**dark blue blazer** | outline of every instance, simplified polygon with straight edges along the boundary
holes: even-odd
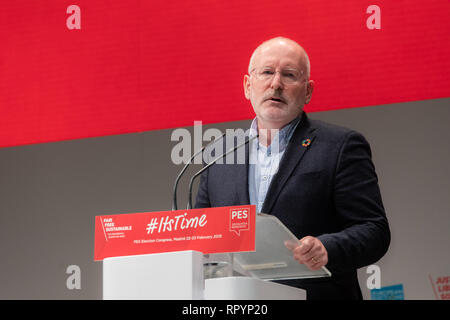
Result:
[[[362,299],[356,269],[375,263],[386,253],[390,242],[390,232],[382,201],[369,144],[361,134],[349,129],[315,120],[310,120],[304,112],[300,121],[287,147],[276,174],[273,178],[262,208],[262,212],[275,215],[300,239],[307,235],[318,237],[327,249],[329,262],[326,266],[334,275],[330,278],[299,280],[288,280],[279,282],[307,290],[307,299]],[[246,164],[217,164],[211,167],[202,174],[196,201],[196,208],[227,206],[249,204],[248,179],[248,145],[246,145]],[[307,139],[311,140],[309,145],[303,143]]]

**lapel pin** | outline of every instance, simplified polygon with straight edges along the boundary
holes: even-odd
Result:
[[[303,147],[307,147],[311,144],[311,140],[310,139],[306,139],[302,141],[302,145]]]

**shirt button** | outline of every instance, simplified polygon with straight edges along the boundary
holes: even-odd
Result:
[[[263,176],[262,179],[264,181],[268,180],[267,179],[267,176]]]

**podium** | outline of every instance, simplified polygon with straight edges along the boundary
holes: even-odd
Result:
[[[103,259],[103,299],[192,300],[261,300],[276,299],[287,300],[292,299],[303,300],[307,297],[304,290],[272,282],[270,280],[294,279],[320,277],[328,277],[332,274],[324,267],[316,272],[310,270],[293,259],[292,254],[285,246],[285,241],[298,242],[295,236],[274,216],[262,214],[257,214],[255,232],[255,252],[246,252],[230,253],[228,262],[221,258],[214,262],[214,257],[223,255],[210,255],[207,264],[202,252],[190,250],[170,252],[112,257]],[[212,264],[219,269],[229,269],[228,276],[205,278],[205,272]]]
[[[203,300],[256,300],[275,299],[289,300],[293,299],[302,300],[306,299],[306,292],[303,290],[251,277],[238,276],[204,279],[203,274],[203,253],[196,251],[182,251],[178,252],[107,258],[103,263],[103,299],[108,300]]]

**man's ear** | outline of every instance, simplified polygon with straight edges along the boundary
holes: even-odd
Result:
[[[244,94],[247,100],[250,100],[250,79],[249,75],[244,75],[243,84],[244,90]]]
[[[312,93],[314,88],[314,81],[312,80],[308,80],[307,82],[307,86],[305,100],[305,104],[308,104],[310,101],[312,97]]]

